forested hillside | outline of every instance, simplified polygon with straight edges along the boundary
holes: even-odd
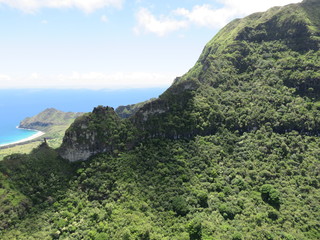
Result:
[[[231,239],[275,239],[299,240],[320,239],[320,52],[320,0],[306,0],[301,3],[273,8],[266,12],[253,14],[243,19],[234,20],[219,32],[205,47],[195,66],[187,73],[174,81],[173,85],[158,98],[141,106],[128,119],[121,119],[112,108],[99,106],[92,112],[77,119],[66,132],[61,148],[57,152],[43,143],[29,155],[10,155],[1,163],[0,192],[0,226],[2,239],[171,239]]]

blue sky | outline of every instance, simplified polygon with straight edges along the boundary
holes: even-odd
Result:
[[[257,11],[264,11],[273,6],[279,6],[302,1],[298,0],[188,0],[181,1],[171,0],[56,0],[0,0],[0,89],[31,88],[78,89],[113,89],[167,87],[171,84],[175,77],[184,74],[194,65],[206,43],[216,34],[218,30],[234,18],[242,17]]]

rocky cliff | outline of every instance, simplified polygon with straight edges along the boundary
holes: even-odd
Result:
[[[128,148],[133,140],[130,137],[132,134],[127,122],[121,120],[119,116],[115,112],[113,108],[107,107],[99,106],[94,108],[93,112],[84,115],[76,119],[76,120],[66,132],[63,140],[63,144],[59,151],[62,157],[71,161],[85,160],[98,153],[106,153],[115,154],[120,150]]]

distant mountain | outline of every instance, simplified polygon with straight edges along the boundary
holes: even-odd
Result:
[[[46,109],[40,113],[32,117],[28,117],[21,121],[19,125],[20,128],[32,129],[45,131],[49,128],[53,126],[70,124],[78,117],[84,114],[82,113],[64,112],[53,108],[49,108],[47,109]]]

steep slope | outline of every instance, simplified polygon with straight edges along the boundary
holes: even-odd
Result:
[[[61,159],[58,155],[56,151],[48,147],[47,143],[43,143],[35,149],[29,155],[23,154],[15,154],[8,156],[2,161],[0,163],[0,210],[0,233],[9,226],[17,224],[23,216],[27,215],[34,204],[49,202],[53,202],[57,196],[63,194],[68,184],[67,183],[69,177],[72,169],[66,160]]]
[[[189,139],[197,135],[212,135],[222,128],[242,132],[256,130],[266,125],[278,133],[282,133],[295,130],[301,133],[317,134],[320,126],[320,118],[318,113],[320,90],[320,54],[319,50],[320,42],[320,33],[318,12],[320,5],[318,1],[307,0],[299,4],[293,4],[283,7],[275,7],[266,12],[253,14],[243,19],[234,20],[224,28],[207,44],[195,66],[185,75],[175,80],[172,86],[157,99],[144,105],[129,119],[139,134],[134,142],[138,142],[143,139],[156,138]],[[72,140],[66,136],[63,145],[66,150]],[[132,145],[130,141],[123,144]],[[104,151],[96,149],[95,153]],[[73,129],[79,128],[75,125]]]
[[[306,99],[301,99],[298,95],[317,99],[320,93],[319,56],[320,32],[317,12],[320,8],[320,3],[316,1],[305,1],[300,4],[294,4],[283,7],[275,7],[264,13],[257,13],[242,19],[234,20],[223,29],[208,43],[195,66],[185,75],[177,80],[158,100],[140,109],[134,118],[134,122],[143,129],[147,130],[146,135],[162,135],[173,138],[183,138],[200,134],[204,135],[214,133],[219,127],[225,127],[242,132],[258,128],[264,124],[269,123],[275,131],[280,132],[291,130],[308,131],[308,128],[318,126],[319,120],[314,121],[314,116],[305,116]],[[297,114],[297,119],[288,121],[293,108],[298,108],[301,112]],[[301,118],[305,118],[305,123],[301,123]]]
[[[113,108],[108,107],[98,106],[93,111],[91,114],[86,114],[76,120],[66,132],[63,140],[63,144],[59,150],[61,156],[71,161],[85,160],[98,153],[106,152],[111,154],[116,153],[120,150],[126,150],[133,142],[133,130],[130,123],[121,119],[115,112]]]
[[[41,168],[32,168],[33,175],[37,176],[35,184],[30,176],[30,171],[24,174],[14,171],[14,179],[10,179],[11,184],[31,193],[35,200],[43,203],[34,207],[30,213],[23,219],[12,221],[15,225],[0,234],[0,238],[5,240],[18,239],[133,239],[137,240],[148,239],[160,240],[165,239],[186,240],[190,239],[227,240],[243,239],[258,240],[272,239],[301,240],[317,240],[320,236],[319,222],[320,180],[319,169],[320,138],[300,135],[295,131],[284,134],[273,133],[271,129],[263,129],[241,135],[226,130],[207,137],[197,137],[192,141],[176,140],[147,140],[131,151],[122,152],[116,155],[100,154],[78,165],[77,173],[69,178],[68,188],[61,188],[60,196],[52,196],[61,184],[66,184],[65,179],[61,178],[61,169],[67,168],[64,164],[50,167],[56,173],[50,176],[50,170],[48,176],[50,181],[43,181]],[[48,194],[53,197],[43,201]],[[23,184],[29,187],[24,189]],[[39,185],[42,191],[38,192]]]

